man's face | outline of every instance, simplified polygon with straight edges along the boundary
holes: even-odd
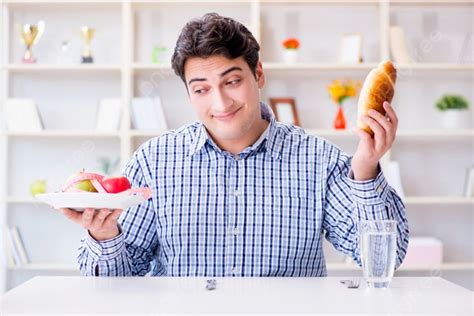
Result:
[[[263,88],[264,80],[261,63],[257,65],[256,78],[242,56],[232,60],[219,55],[215,55],[205,59],[196,57],[191,58],[186,61],[184,69],[186,83],[191,104],[195,108],[199,118],[213,138],[219,141],[237,141],[242,138],[260,128],[261,117],[260,112],[259,88]]]

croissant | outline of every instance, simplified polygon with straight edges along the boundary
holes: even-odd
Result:
[[[358,102],[358,107],[357,126],[372,135],[374,134],[370,127],[361,121],[361,117],[368,114],[369,109],[374,109],[384,115],[385,115],[385,111],[383,107],[383,102],[386,101],[390,103],[394,95],[397,72],[391,61],[383,61],[376,68],[371,70],[365,79]]]

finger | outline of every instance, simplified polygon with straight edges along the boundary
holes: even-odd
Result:
[[[79,223],[81,222],[82,214],[76,211],[66,208],[60,208],[59,211],[69,219],[77,223]]]
[[[117,210],[113,210],[106,218],[103,225],[106,226],[112,226],[117,224],[117,221],[123,211],[122,209],[115,209]]]
[[[362,118],[367,125],[371,128],[374,133],[374,147],[376,151],[381,151],[385,147],[386,141],[386,134],[384,129],[377,121],[372,118],[368,116],[363,116]]]
[[[358,136],[360,140],[366,142],[370,145],[373,146],[373,140],[370,134],[364,130],[360,128],[354,128],[354,131]]]
[[[387,116],[395,127],[399,126],[398,125],[398,118],[393,108],[389,102],[385,101],[383,104],[384,110],[385,108],[386,114]]]
[[[387,120],[387,117],[386,117],[379,112],[375,110],[371,109],[368,113],[369,114],[371,118],[375,119],[385,130],[388,135],[391,131],[392,127],[392,123]]]
[[[90,227],[91,230],[99,230],[103,225],[105,219],[112,211],[109,209],[100,209],[98,213],[94,216],[94,218]]]
[[[95,210],[91,208],[86,208],[83,213],[82,215],[82,219],[81,224],[84,228],[88,229],[91,225],[95,214]]]

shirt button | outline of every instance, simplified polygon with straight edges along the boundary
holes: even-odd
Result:
[[[375,190],[379,193],[382,193],[383,190],[381,186],[380,186]]]
[[[235,196],[239,196],[240,195],[240,191],[237,189],[233,191],[233,195]]]
[[[236,237],[240,232],[238,228],[236,228],[238,227],[234,228],[233,232]]]

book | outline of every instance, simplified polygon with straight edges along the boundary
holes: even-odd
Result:
[[[97,113],[96,124],[96,129],[100,131],[116,131],[120,128],[121,108],[121,99],[117,98],[105,98],[100,100],[98,107]]]
[[[14,243],[16,249],[19,255],[20,263],[23,265],[30,263],[22,240],[17,226],[14,226],[10,228],[11,233]]]
[[[5,110],[6,126],[9,131],[22,132],[37,132],[43,130],[43,124],[38,110],[34,100],[28,99],[10,98],[5,101]]]
[[[17,266],[21,265],[21,259],[13,238],[10,227],[6,226],[4,228],[6,231],[6,237],[8,245],[8,251],[13,260],[9,262],[12,263],[11,266]]]
[[[156,130],[160,132],[166,131],[168,128],[166,119],[160,97],[151,98],[143,97],[132,98],[131,107],[132,118],[133,128],[141,130]]]
[[[467,197],[474,197],[474,165],[473,167],[467,168],[465,177],[464,190],[464,196]]]
[[[9,238],[10,231],[7,225],[2,226],[2,236],[3,246],[6,262],[9,267],[11,267],[15,266],[15,258],[13,258],[13,255],[10,244],[10,236]]]
[[[412,63],[412,58],[411,58],[407,47],[407,43],[405,33],[403,29],[399,26],[390,26],[390,46],[391,54],[395,62],[400,63]]]

